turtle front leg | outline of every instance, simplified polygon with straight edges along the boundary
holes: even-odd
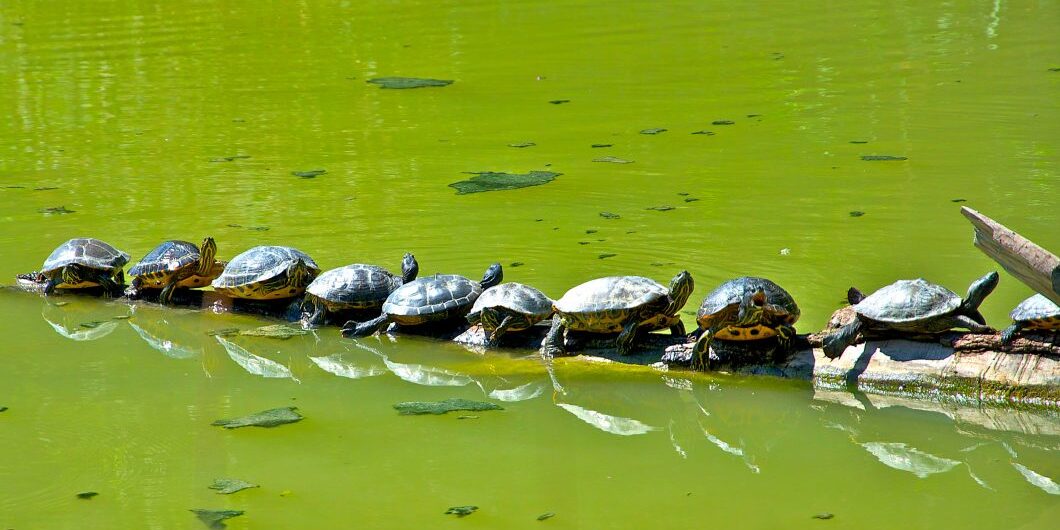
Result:
[[[620,355],[627,355],[631,352],[637,329],[642,323],[642,321],[633,319],[625,324],[622,331],[616,339],[616,346]]]
[[[107,296],[114,297],[121,297],[121,285],[115,281],[108,273],[101,273],[94,279],[106,292]]]
[[[542,341],[539,352],[543,358],[550,359],[555,356],[565,354],[564,345],[564,335],[565,327],[560,316],[557,315],[553,317],[552,325],[548,333]]]
[[[169,305],[170,303],[178,281],[176,277],[174,277],[168,282],[162,290],[159,296],[159,303],[163,305]]]
[[[678,317],[675,323],[669,327],[670,334],[675,337],[679,336],[683,336],[686,334],[686,330],[684,324]]]
[[[496,347],[498,344],[502,336],[516,323],[516,319],[511,315],[505,315],[501,322],[498,325],[490,334],[488,342],[488,347]]]
[[[1006,345],[1011,344],[1014,339],[1016,334],[1024,328],[1024,323],[1016,322],[1011,325],[1001,332],[1000,336],[1000,340],[1001,344]]]
[[[45,284],[42,291],[45,296],[53,294],[56,287],[58,285],[62,282],[61,278],[57,276],[52,276],[54,277],[49,278]]]
[[[710,347],[715,335],[719,328],[711,327],[701,331],[693,348],[692,365],[693,369],[710,369]]]
[[[797,332],[793,326],[786,324],[776,326],[778,346],[773,355],[773,361],[778,364],[786,359],[794,348],[794,340]]]
[[[318,327],[324,324],[325,316],[325,311],[324,304],[312,297],[307,293],[301,305],[300,310],[303,314],[303,324],[309,327]],[[311,308],[311,312],[306,310]]]
[[[139,277],[135,277],[132,281],[130,286],[125,292],[125,296],[133,300],[138,299],[142,293],[142,279]]]

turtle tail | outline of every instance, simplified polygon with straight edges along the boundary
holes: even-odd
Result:
[[[999,274],[995,271],[992,272],[975,281],[969,288],[967,295],[962,303],[960,307],[959,312],[968,316],[981,323],[985,323],[982,316],[978,311],[978,308],[986,297],[995,289],[999,281]]]

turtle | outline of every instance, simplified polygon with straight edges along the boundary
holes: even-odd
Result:
[[[77,289],[101,286],[110,294],[119,295],[124,281],[123,266],[129,261],[130,255],[96,238],[75,238],[67,241],[55,249],[45,261],[39,274],[45,282],[43,290],[45,295],[51,294],[56,288]]]
[[[823,339],[823,349],[826,356],[833,359],[841,355],[847,346],[853,344],[858,333],[863,330],[876,331],[892,330],[909,333],[938,333],[956,327],[965,328],[976,333],[992,333],[994,329],[986,325],[985,319],[978,310],[979,306],[998,284],[999,276],[996,270],[971,283],[965,299],[946,288],[920,278],[913,280],[900,280],[878,290],[867,297],[853,286],[848,292],[848,302],[852,305],[856,316],[854,320]]]
[[[535,288],[521,283],[507,282],[487,289],[478,297],[466,318],[470,324],[481,324],[486,331],[490,332],[489,345],[495,347],[506,332],[525,330],[552,315],[554,301]]]
[[[161,304],[168,304],[176,288],[181,287],[193,288],[207,285],[223,272],[225,264],[214,260],[217,247],[212,237],[205,237],[201,246],[183,240],[168,240],[157,246],[128,271],[132,278],[131,285],[126,294],[131,298],[137,297],[144,288],[162,289],[158,299]]]
[[[405,253],[402,263],[402,276],[396,276],[382,267],[365,264],[354,264],[327,271],[318,276],[307,288],[302,307],[304,314],[303,321],[309,325],[322,325],[327,313],[349,310],[378,310],[393,291],[405,283],[413,282],[418,274],[419,266],[412,253]]]
[[[600,333],[619,333],[615,343],[620,354],[629,354],[637,330],[650,331],[668,328],[673,335],[684,335],[685,331],[677,312],[683,307],[694,288],[693,277],[686,271],[682,271],[672,279],[668,288],[649,278],[638,276],[617,276],[598,278],[573,287],[554,303],[555,314],[552,327],[542,343],[542,354],[554,355],[563,352],[564,329]]]
[[[308,255],[292,247],[280,246],[256,246],[236,256],[226,265],[222,274],[212,282],[213,288],[222,295],[238,298],[258,300],[267,300],[289,298],[302,294],[306,286],[320,273],[320,268]]]
[[[1014,323],[1001,332],[1000,338],[1001,344],[1010,344],[1014,339],[1016,333],[1023,329],[1060,330],[1060,306],[1042,294],[1035,294],[1022,302],[1009,314]]]
[[[382,305],[382,313],[379,317],[365,322],[349,321],[341,328],[344,337],[361,337],[383,330],[392,322],[402,326],[412,326],[461,317],[468,313],[477,299],[483,291],[500,283],[503,277],[503,271],[500,263],[494,263],[487,269],[480,283],[460,275],[442,274],[421,278],[405,284],[393,291]]]
[[[800,310],[791,295],[781,287],[768,279],[756,277],[741,277],[724,282],[705,297],[697,313],[698,335],[694,349],[695,363],[702,363],[709,351],[710,345],[714,338],[737,341],[746,341],[777,337],[779,347],[776,353],[781,356],[790,352],[795,332],[793,325],[800,317]]]

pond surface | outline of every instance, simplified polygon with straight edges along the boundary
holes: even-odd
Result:
[[[414,251],[423,271],[479,276],[492,261],[506,265],[506,279],[535,285],[554,297],[588,278],[635,273],[663,281],[687,268],[698,285],[684,316],[690,329],[696,304],[713,286],[739,275],[765,275],[791,291],[803,310],[800,332],[819,330],[852,284],[869,291],[898,279],[923,276],[959,292],[996,265],[974,248],[960,205],[976,208],[1056,251],[1060,246],[1060,61],[1060,4],[996,1],[933,4],[905,1],[820,6],[701,2],[631,5],[585,2],[258,3],[6,2],[0,17],[0,279],[38,268],[53,247],[74,236],[99,236],[138,258],[163,239],[216,237],[222,259],[258,244],[292,244],[327,268],[363,261],[398,270],[403,251]],[[206,335],[213,329],[267,325],[262,319],[68,297],[61,307],[22,293],[2,291],[0,415],[0,523],[3,528],[203,528],[191,508],[246,510],[229,528],[349,527],[610,528],[665,527],[1050,528],[1060,516],[1057,417],[814,391],[806,383],[659,372],[560,360],[555,369],[568,394],[554,394],[542,366],[522,352],[477,353],[420,337],[342,341],[332,327],[288,340]],[[399,401],[448,399],[492,400],[506,410],[403,417],[391,408]],[[294,405],[307,419],[272,429],[220,430],[211,421]],[[998,328],[1030,290],[1005,274],[982,312]],[[448,185],[495,173],[494,182],[536,185],[465,194]],[[452,84],[389,90],[368,80],[387,77],[430,78]],[[224,476],[261,485],[226,497],[206,487]],[[462,519],[442,512],[465,504],[480,508]]]

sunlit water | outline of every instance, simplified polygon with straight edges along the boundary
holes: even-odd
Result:
[[[0,13],[0,278],[37,268],[54,246],[73,236],[99,236],[139,258],[162,239],[216,237],[222,258],[261,243],[296,245],[326,268],[362,261],[398,270],[402,252],[414,251],[425,275],[438,271],[478,276],[494,260],[506,264],[506,278],[535,285],[554,297],[592,276],[635,273],[665,281],[684,268],[697,279],[689,312],[715,284],[742,274],[766,275],[790,290],[803,309],[800,331],[819,330],[851,284],[868,291],[899,278],[925,277],[959,291],[996,265],[970,245],[970,227],[956,211],[963,203],[981,210],[1056,251],[1060,238],[1058,9],[1054,2],[886,2],[819,6],[706,2],[645,4],[430,2],[333,4],[9,2]],[[340,340],[333,328],[285,341],[233,336],[225,346],[206,331],[264,324],[260,319],[79,299],[59,307],[25,294],[3,291],[0,357],[0,525],[4,528],[203,528],[189,508],[245,509],[230,528],[479,527],[645,528],[664,527],[1048,528],[1058,520],[1057,417],[1026,412],[946,408],[948,415],[870,396],[816,393],[806,383],[701,376],[559,361],[556,376],[569,393],[556,395],[541,365],[521,352],[481,354],[423,338]],[[563,174],[543,187],[459,196],[448,186],[470,172],[547,170]],[[392,403],[451,397],[496,401],[504,411],[424,417],[398,416]],[[273,429],[222,430],[209,422],[290,404],[307,419]],[[1006,275],[982,311],[996,327],[1030,290]],[[382,90],[364,81],[391,74],[455,80],[445,88]],[[223,497],[205,487],[220,476],[245,479],[262,487]],[[462,520],[442,512],[460,504],[480,507]],[[905,161],[863,161],[865,154],[907,157]],[[325,168],[311,180],[290,173]],[[634,163],[592,162],[606,155]],[[40,213],[61,205],[73,214]]]

